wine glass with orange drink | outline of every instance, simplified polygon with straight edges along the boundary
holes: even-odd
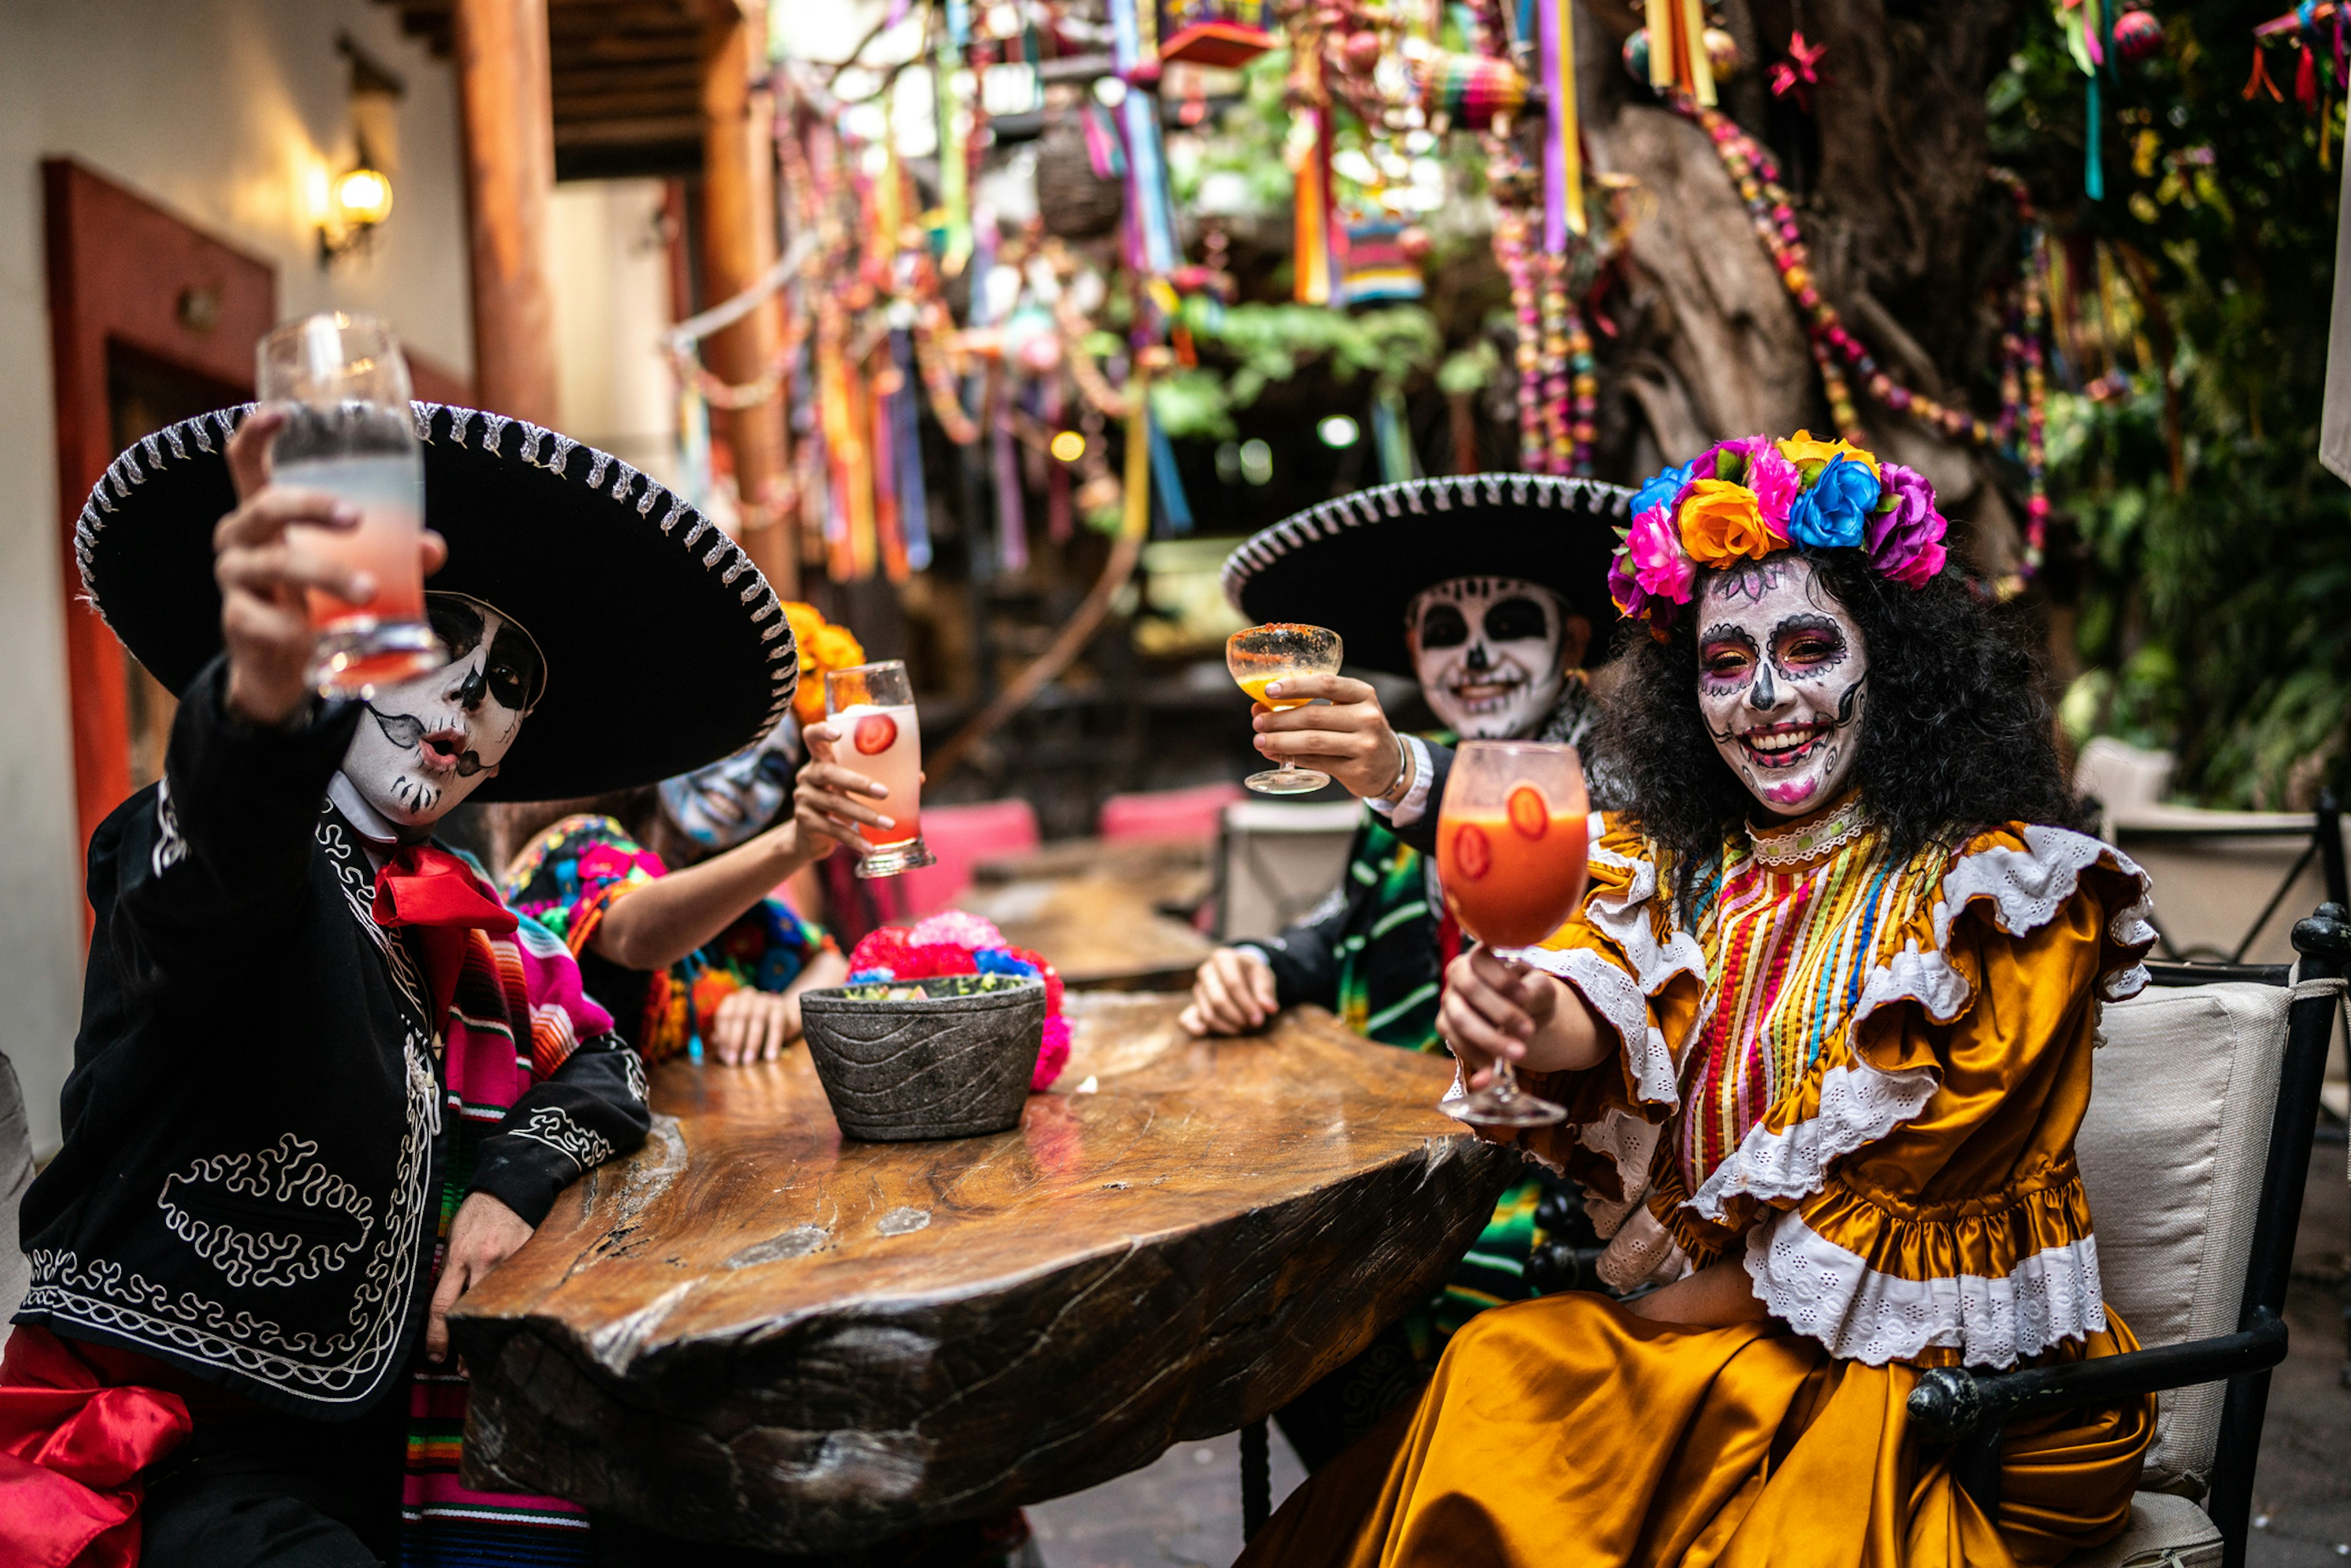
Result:
[[[1437,831],[1438,873],[1447,903],[1462,928],[1515,970],[1527,967],[1520,953],[1541,943],[1564,924],[1579,904],[1586,876],[1588,798],[1579,758],[1573,746],[1528,742],[1472,740],[1459,745],[1440,806]],[[1547,1125],[1565,1118],[1565,1109],[1519,1088],[1512,1061],[1497,1057],[1489,1087],[1441,1106],[1460,1120],[1487,1126]]]
[[[1308,705],[1311,698],[1270,696],[1266,688],[1290,676],[1337,674],[1343,661],[1343,643],[1336,632],[1305,624],[1274,622],[1236,632],[1228,641],[1228,667],[1238,685],[1258,703],[1276,712]],[[1322,771],[1287,764],[1249,776],[1243,781],[1252,791],[1280,795],[1311,792],[1331,784],[1331,777]]]

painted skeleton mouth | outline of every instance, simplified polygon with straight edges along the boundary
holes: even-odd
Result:
[[[420,767],[428,773],[450,773],[457,770],[465,753],[465,733],[462,729],[443,727],[424,732],[416,742]]]
[[[1779,723],[1743,732],[1734,737],[1747,759],[1755,767],[1768,770],[1792,769],[1810,758],[1834,726],[1825,720]]]
[[[1450,695],[1468,711],[1480,712],[1501,705],[1526,683],[1523,675],[1516,672],[1495,672],[1482,677],[1464,677],[1448,684]]]

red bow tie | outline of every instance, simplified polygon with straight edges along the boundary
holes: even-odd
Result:
[[[385,927],[413,926],[478,928],[505,936],[517,929],[517,918],[460,857],[427,844],[399,848],[377,873],[372,909],[376,923]]]
[[[377,874],[372,908],[375,922],[385,928],[413,927],[434,997],[434,1024],[437,1028],[453,1000],[472,930],[507,936],[517,929],[518,918],[460,857],[427,844],[399,848]]]

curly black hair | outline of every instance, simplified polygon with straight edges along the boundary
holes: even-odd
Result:
[[[1933,841],[1956,844],[1983,827],[2011,820],[2079,826],[2081,810],[2065,780],[2033,641],[2018,612],[1989,605],[1949,569],[1917,591],[1877,576],[1860,550],[1798,549],[1861,630],[1869,659],[1868,694],[1854,779],[1896,855],[1906,858]],[[1754,799],[1718,753],[1699,708],[1697,617],[1686,613],[1664,642],[1632,623],[1619,636],[1624,668],[1606,703],[1604,740],[1614,786],[1646,834],[1670,852],[1678,895],[1686,907],[1700,876],[1754,810]]]

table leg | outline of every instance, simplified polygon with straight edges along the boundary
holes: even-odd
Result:
[[[1267,1422],[1261,1418],[1240,1428],[1240,1472],[1244,1541],[1253,1538],[1269,1519],[1271,1512],[1270,1437]]]

